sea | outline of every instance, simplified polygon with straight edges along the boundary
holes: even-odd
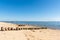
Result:
[[[1,21],[4,22],[16,24],[27,24],[37,26],[39,26],[42,27],[40,26],[45,27],[56,29],[60,29],[60,21]]]

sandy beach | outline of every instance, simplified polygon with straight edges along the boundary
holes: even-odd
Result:
[[[60,30],[50,29],[41,29],[37,30],[24,30],[12,31],[14,30],[10,31],[0,31],[0,40],[60,40]],[[17,24],[13,24],[9,23],[0,22],[0,27],[17,27],[19,26]],[[24,26],[27,27],[32,27],[30,26]],[[0,29],[1,29],[2,28],[0,28]]]

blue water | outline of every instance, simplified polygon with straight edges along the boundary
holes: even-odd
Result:
[[[53,28],[60,29],[60,21],[3,21],[5,22],[17,24],[27,24],[40,26],[48,27]]]

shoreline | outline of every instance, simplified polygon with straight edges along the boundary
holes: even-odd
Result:
[[[24,25],[26,26],[22,25],[24,26],[20,25],[19,25],[8,23],[0,22],[0,27],[1,27],[7,28],[6,29],[4,29],[7,31],[0,31],[0,40],[60,40],[60,30],[50,29],[49,28],[45,29],[46,28],[35,30],[16,30],[18,31],[10,30],[12,31],[7,30],[6,30],[8,28],[8,27],[11,28],[9,27],[14,28],[18,27],[21,28],[35,28],[36,26]],[[37,28],[38,28],[39,27],[37,27]],[[2,28],[0,28],[0,29],[1,29]]]
[[[13,26],[11,23],[0,22],[0,24],[3,24],[2,26],[0,26],[0,31],[13,31],[13,30],[39,30],[39,29],[47,29],[47,27],[36,27],[37,26],[25,25],[25,24],[13,24],[16,25],[17,27]],[[12,27],[7,26],[9,24],[9,25],[12,25]],[[3,25],[5,25],[3,26]],[[6,25],[7,24],[7,25]],[[5,26],[5,27],[4,27]]]

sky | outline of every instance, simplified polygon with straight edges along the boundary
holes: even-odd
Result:
[[[0,0],[0,21],[60,21],[60,0]]]

